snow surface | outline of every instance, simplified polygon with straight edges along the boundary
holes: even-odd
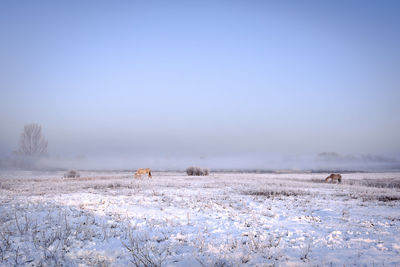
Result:
[[[154,172],[152,178],[133,179],[133,172],[81,172],[81,178],[62,178],[62,172],[2,172],[0,178],[0,266],[24,265],[31,266],[122,266],[130,265],[165,266],[341,266],[345,265],[370,266],[400,266],[400,173],[355,173],[343,174],[343,184],[325,183],[324,178],[329,174],[295,174],[213,173],[209,176],[188,176],[184,173]]]

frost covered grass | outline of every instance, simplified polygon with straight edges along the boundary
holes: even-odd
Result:
[[[133,179],[133,173],[125,172],[104,173],[82,172],[80,178],[62,178],[63,173],[0,173],[0,266],[24,265],[29,266],[197,266],[269,266],[364,265],[395,266],[400,264],[400,173],[360,173],[344,174],[342,184],[326,183],[322,180],[329,174],[277,174],[213,173],[208,176],[191,177],[183,173],[154,172],[153,179]]]

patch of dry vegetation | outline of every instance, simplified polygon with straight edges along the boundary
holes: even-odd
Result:
[[[365,180],[361,180],[360,184],[364,186],[370,187],[381,188],[391,188],[400,189],[400,179],[363,179]],[[352,181],[348,181],[352,184],[354,182]]]
[[[400,178],[396,179],[390,178],[382,178],[380,179],[343,179],[342,184],[356,186],[362,186],[378,188],[385,188],[400,189]],[[314,178],[307,180],[304,180],[310,182],[315,183],[325,183],[327,182],[323,179]]]
[[[259,196],[264,196],[268,198],[281,197],[281,196],[288,197],[293,197],[299,196],[310,195],[310,193],[306,191],[302,191],[298,190],[294,191],[295,190],[271,190],[265,189],[267,190],[262,190],[246,191],[245,193],[246,195]]]
[[[187,175],[192,176],[208,176],[210,171],[206,168],[202,168],[193,166],[189,167],[186,170]]]
[[[80,177],[80,173],[78,171],[74,170],[71,170],[69,171],[64,174],[64,178],[78,178]]]

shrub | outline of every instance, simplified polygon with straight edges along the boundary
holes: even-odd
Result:
[[[69,171],[64,174],[64,178],[78,178],[80,177],[80,173],[79,172],[74,170],[71,170]]]
[[[205,176],[209,175],[209,169],[203,169],[199,167],[191,166],[192,167],[188,167],[186,170],[187,175],[192,176]]]

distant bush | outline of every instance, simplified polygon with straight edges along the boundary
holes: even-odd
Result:
[[[288,197],[295,196],[293,197],[305,195],[310,195],[310,193],[305,191],[295,190],[271,190],[267,189],[265,190],[250,191],[244,192],[244,193],[248,195],[259,196],[264,196],[268,198],[281,197],[281,196]]]
[[[205,168],[203,169],[199,167],[190,166],[192,167],[188,167],[186,170],[187,175],[192,176],[205,176],[209,175],[210,170]]]
[[[79,172],[74,170],[71,170],[69,171],[64,174],[64,178],[76,178],[80,177],[80,173]]]
[[[398,196],[387,196],[383,195],[385,196],[378,196],[377,200],[379,201],[386,202],[392,201],[396,201],[400,200],[400,197]]]

